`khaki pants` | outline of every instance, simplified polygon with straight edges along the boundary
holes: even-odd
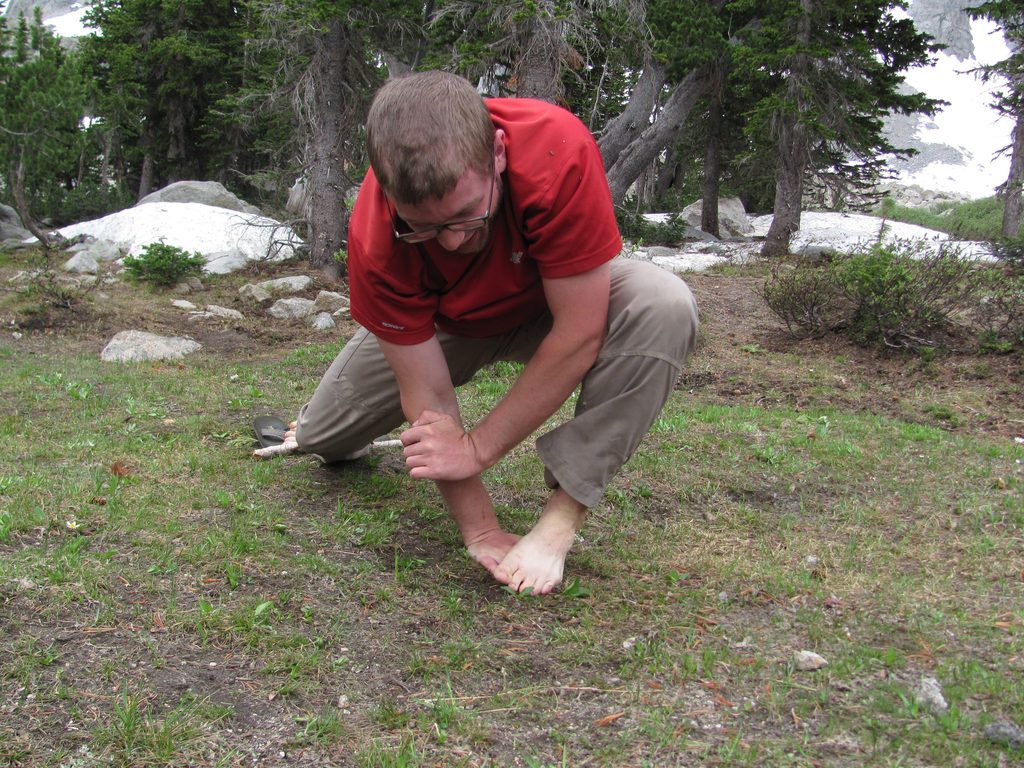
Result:
[[[697,303],[683,280],[649,263],[618,259],[611,263],[611,288],[607,337],[597,360],[583,380],[574,418],[538,438],[536,446],[549,487],[564,489],[570,496],[589,507],[596,505],[613,476],[634,452],[668,398],[695,343],[698,320]],[[327,371],[309,403],[300,410],[296,438],[302,452],[318,454],[326,461],[341,461],[359,454],[372,440],[404,424],[397,383],[373,335],[360,328]],[[551,318],[547,315],[510,333],[483,339],[459,337],[437,332],[455,386],[468,382],[477,371],[499,360],[527,362],[550,328]]]

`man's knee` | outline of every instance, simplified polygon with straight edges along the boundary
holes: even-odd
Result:
[[[687,284],[679,277],[650,263],[634,262],[620,267],[620,282],[613,290],[610,327],[621,339],[609,339],[609,344],[616,348],[611,351],[626,351],[660,357],[681,366],[694,349],[699,321],[697,304]]]

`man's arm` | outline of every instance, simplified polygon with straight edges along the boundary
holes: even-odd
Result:
[[[425,342],[408,346],[392,344],[378,339],[381,348],[398,381],[403,411],[410,422],[416,422],[424,412],[446,417],[456,435],[465,438],[454,388],[443,352],[435,336]],[[477,472],[455,480],[437,479],[436,484],[445,501],[449,513],[458,526],[468,550],[488,571],[493,571],[512,542],[502,539],[507,536],[501,529],[496,518],[490,497]],[[504,547],[494,548],[495,539],[504,542]]]
[[[538,427],[563,404],[596,360],[606,331],[610,284],[610,267],[606,264],[576,276],[544,280],[545,295],[553,318],[552,328],[503,400],[468,435],[463,431],[457,415],[453,418],[450,410],[430,410],[419,415],[402,437],[412,476],[440,480],[456,480],[477,475],[497,461]]]

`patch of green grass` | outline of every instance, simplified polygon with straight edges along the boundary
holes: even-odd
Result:
[[[719,387],[680,388],[587,522],[567,561],[564,590],[549,597],[508,595],[466,554],[432,484],[409,479],[397,451],[335,469],[301,457],[252,462],[251,411],[296,404],[296,377],[313,379],[336,353],[337,343],[283,351],[273,361],[191,359],[179,365],[110,366],[62,349],[25,354],[0,343],[1,431],[11,451],[0,466],[0,628],[12,641],[0,645],[0,696],[14,706],[0,744],[0,762],[59,765],[83,757],[69,721],[93,739],[91,760],[127,765],[240,763],[252,760],[243,747],[274,734],[311,764],[348,760],[359,765],[667,765],[678,764],[762,765],[962,763],[968,765],[1010,764],[1021,755],[982,736],[984,724],[1024,718],[1023,657],[1024,448],[1007,436],[1023,417],[1003,359],[991,359],[977,376],[973,363],[936,358],[933,372],[879,358],[865,364],[829,348],[781,354],[761,343],[703,363]],[[542,469],[528,442],[485,475],[503,525],[522,534],[532,526],[547,496]],[[503,394],[519,367],[500,364],[465,388],[465,413],[470,424]],[[923,711],[910,695],[923,674],[938,678],[951,705],[942,718]],[[830,663],[813,674],[793,669],[792,652],[819,651]],[[229,693],[223,703],[182,698],[179,687]],[[896,384],[876,372],[898,368]]]

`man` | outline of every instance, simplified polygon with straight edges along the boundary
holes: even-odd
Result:
[[[371,165],[354,206],[350,225],[348,259],[352,316],[362,326],[333,363],[287,437],[301,450],[334,462],[358,457],[375,438],[409,421],[400,439],[412,478],[434,480],[470,554],[500,582],[517,591],[547,594],[562,580],[565,559],[588,509],[599,501],[608,482],[636,448],[672,390],[695,339],[698,310],[685,283],[651,265],[614,259],[622,248],[600,155],[588,129],[566,110],[529,99],[482,99],[466,80],[445,72],[424,72],[389,81],[376,95],[365,126]],[[537,446],[551,494],[534,528],[521,538],[500,528],[481,475],[552,416],[582,382],[574,419],[538,438]],[[498,359],[525,362],[521,375],[495,408],[468,432],[463,427],[455,388]]]

